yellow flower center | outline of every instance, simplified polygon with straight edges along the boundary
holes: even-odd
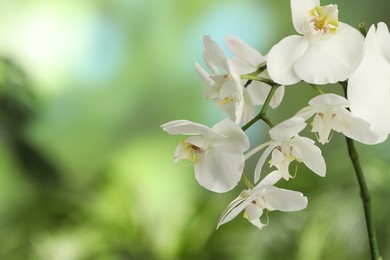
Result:
[[[221,105],[225,105],[234,101],[235,100],[231,97],[228,97],[224,98],[225,99],[219,101],[218,103]]]
[[[338,10],[337,5],[328,5],[326,6],[318,6],[310,10],[309,12],[310,18],[311,16],[310,22],[313,26],[314,31],[319,31],[325,34],[328,33],[336,33],[337,30],[339,25],[338,20]]]

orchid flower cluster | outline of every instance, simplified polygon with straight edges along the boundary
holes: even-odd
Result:
[[[317,142],[323,145],[329,142],[334,131],[346,136],[349,141],[355,140],[362,143],[372,145],[385,141],[390,131],[390,35],[386,24],[382,22],[371,26],[366,34],[364,27],[359,30],[338,20],[338,8],[335,4],[321,6],[319,0],[291,0],[292,19],[294,27],[298,34],[286,37],[272,47],[267,55],[263,55],[236,36],[225,36],[225,43],[233,55],[230,59],[210,36],[203,36],[203,57],[207,69],[196,63],[195,68],[200,78],[208,87],[204,97],[215,102],[229,117],[211,127],[185,120],[172,121],[161,126],[168,134],[189,136],[177,146],[174,157],[175,162],[184,159],[193,163],[195,170],[195,177],[201,186],[213,192],[223,193],[232,190],[242,179],[249,188],[240,193],[237,198],[230,203],[220,217],[217,228],[230,221],[242,212],[249,222],[260,229],[267,225],[261,219],[264,212],[276,210],[288,212],[301,210],[307,207],[308,199],[300,192],[275,187],[281,179],[288,180],[295,176],[288,170],[291,162],[303,163],[313,172],[323,178],[326,174],[326,163],[319,147],[314,140],[299,134],[309,124],[317,138]],[[283,100],[285,88],[301,81],[305,82],[316,90],[318,95],[309,101],[307,106],[296,112],[293,117],[274,125],[266,114],[268,108],[277,108]],[[244,131],[261,119],[269,126],[269,141],[248,150],[251,144]],[[254,171],[253,185],[243,172],[246,160],[262,151]],[[320,85],[339,83],[345,91],[345,97],[331,93],[323,93]],[[264,164],[269,164],[271,172],[267,174]],[[260,112],[256,115],[256,106],[262,106]]]

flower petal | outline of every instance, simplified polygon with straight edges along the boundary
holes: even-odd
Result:
[[[261,156],[256,166],[254,173],[254,182],[256,183],[259,181],[261,173],[262,168],[266,160],[271,153],[273,149],[274,149],[281,143],[278,141],[274,141],[276,142],[272,142],[266,149]]]
[[[208,144],[203,136],[191,136],[186,139],[185,142],[196,146],[197,147],[204,149],[207,149],[206,145]]]
[[[277,44],[273,46],[268,55],[267,64],[268,72],[272,80],[282,85],[291,85],[297,83],[302,79],[295,73],[294,66],[296,62],[306,51],[309,46],[309,43],[304,37],[296,35],[292,35],[287,37],[283,39]]]
[[[310,30],[309,23],[309,17],[308,15],[310,10],[317,6],[320,6],[320,1],[318,0],[291,0],[291,4],[292,16],[293,24],[295,29],[298,33],[303,34],[309,30]]]
[[[244,156],[240,148],[233,150],[229,143],[212,144],[207,151],[199,155],[194,165],[195,167],[195,177],[200,185],[211,191],[221,193],[226,192],[234,188],[241,178],[245,160]]]
[[[303,209],[307,207],[308,201],[307,197],[306,197],[300,192],[293,191],[279,188],[273,186],[266,189],[262,194],[262,195],[265,200],[266,204],[266,208],[270,210],[277,210],[289,212],[292,211],[298,211]]]
[[[340,22],[338,30],[336,33],[325,38],[317,37],[317,34],[307,36],[306,38],[310,44],[303,55],[299,58],[297,60],[294,66],[294,71],[299,78],[309,83],[316,84],[323,84],[334,83],[345,80],[358,68],[363,56],[363,48],[364,38],[359,31],[348,25]]]
[[[350,108],[354,115],[368,121],[373,129],[381,135],[377,143],[384,141],[390,131],[390,119],[387,111],[390,111],[390,54],[390,35],[386,25],[379,22],[377,30],[373,24],[367,34],[365,45],[365,55],[361,64],[354,74],[350,77],[348,87],[348,98],[351,104]]]
[[[253,188],[252,193],[252,194],[256,194],[260,192],[265,188],[271,186],[272,186],[279,181],[282,177],[280,171],[276,170],[267,175]]]
[[[238,124],[241,122],[243,116],[244,110],[245,102],[243,94],[243,88],[240,83],[234,80],[227,80],[223,85],[219,92],[220,96],[220,99],[218,103],[221,108],[229,115],[231,120]]]
[[[217,229],[223,224],[224,224],[230,221],[234,218],[242,211],[246,208],[247,205],[251,203],[251,202],[255,197],[256,196],[245,197],[241,196],[242,193],[246,192],[251,193],[248,191],[244,191],[240,194],[240,196],[233,200],[223,212],[219,220],[217,225]]]
[[[270,92],[271,88],[268,84],[258,81],[252,81],[246,88],[246,90],[252,101],[254,105],[263,105],[269,92]]]
[[[249,203],[246,207],[245,209],[248,220],[251,222],[260,218],[263,213],[263,209],[255,204],[251,203]]]
[[[255,219],[249,222],[252,224],[261,230],[263,230],[261,229],[267,225],[262,223],[261,222],[259,218],[257,219]]]
[[[292,140],[293,146],[292,154],[299,160],[303,162],[307,167],[319,176],[324,177],[326,173],[326,165],[320,149],[314,145],[314,141],[308,138],[299,136],[295,136]]]
[[[225,42],[230,51],[237,57],[241,59],[250,65],[254,68],[257,68],[260,64],[265,62],[265,57],[262,55],[255,49],[243,41],[243,40],[236,36],[228,35],[230,36],[225,36]]]
[[[311,117],[311,116],[317,112],[316,109],[311,106],[306,106],[308,107],[305,107],[300,110],[296,113],[294,117],[300,117],[305,119],[303,120],[306,120]]]
[[[343,110],[341,109],[337,111],[337,115],[334,119],[333,128],[335,131],[343,133],[346,136],[362,143],[367,144],[377,144],[379,137],[379,135],[371,129],[369,123],[360,118],[354,116],[352,113],[345,109]]]
[[[349,105],[349,101],[345,98],[341,96],[331,93],[326,93],[328,94],[319,95],[313,98],[309,101],[309,105],[321,107],[321,106],[326,107],[337,107],[335,106],[342,107],[348,107]]]
[[[210,78],[210,74],[205,71],[198,63],[195,63],[195,69],[197,73],[203,82],[210,87],[212,87],[214,85],[214,81]]]
[[[188,135],[200,135],[207,136],[215,134],[210,128],[204,125],[196,123],[186,120],[175,120],[161,125],[162,129],[170,134],[175,135],[179,134]]]
[[[204,54],[205,60],[206,60],[215,66],[216,66],[222,69],[226,72],[229,72],[229,69],[228,60],[226,56],[223,51],[217,43],[213,41],[211,37],[208,35],[204,35],[203,38],[204,50]],[[209,68],[212,70],[215,72],[215,68]],[[219,73],[214,73],[217,74]]]
[[[229,143],[234,147],[243,151],[245,151],[249,149],[249,140],[245,133],[244,132],[238,125],[231,121],[232,120],[225,119],[218,123],[212,127],[212,130],[228,138],[228,143]]]
[[[282,86],[278,87],[273,96],[270,102],[270,106],[274,109],[280,105],[284,96],[285,90],[285,86]]]
[[[289,139],[294,136],[296,135],[306,127],[306,123],[305,123],[303,118],[299,117],[294,117],[289,119],[288,119],[280,123],[271,129],[270,129],[269,133],[272,139],[275,140],[284,140]]]
[[[251,98],[250,97],[247,91],[243,90],[242,94],[243,96],[243,102],[242,119],[241,117],[242,124],[246,124],[247,123],[252,119],[254,118],[255,114],[255,108]]]

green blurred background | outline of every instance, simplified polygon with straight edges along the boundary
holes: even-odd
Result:
[[[180,137],[170,136],[159,129],[160,124],[177,119],[187,119],[211,126],[226,116],[211,102],[201,98],[206,89],[195,73],[193,66],[196,61],[202,63],[202,34],[209,34],[222,46],[224,34],[238,35],[264,54],[283,37],[295,33],[291,20],[289,1],[243,0],[116,0],[64,1],[0,0],[0,259],[51,259],[62,260],[85,259],[310,259],[369,259],[368,244],[359,193],[343,137],[335,133],[330,144],[322,148],[328,169],[326,178],[320,178],[300,164],[298,178],[279,186],[301,191],[309,197],[309,207],[304,211],[292,213],[271,212],[269,226],[260,231],[240,217],[216,230],[216,224],[221,212],[244,187],[240,185],[232,192],[225,194],[211,193],[199,186],[194,178],[192,165],[177,165],[172,162],[174,149]],[[383,259],[390,258],[390,169],[390,145],[388,141],[375,147],[358,145],[372,198],[374,214]],[[390,22],[390,2],[383,0],[344,0],[338,2],[341,21],[357,26],[361,21],[368,25],[381,21]],[[269,114],[276,123],[286,119],[304,106],[316,93],[306,85],[288,86],[283,104]],[[247,131],[254,145],[267,139],[267,128],[260,123]],[[325,92],[341,93],[339,86],[326,86]],[[245,168],[250,174],[256,162],[256,157]],[[334,2],[322,1],[323,6]]]

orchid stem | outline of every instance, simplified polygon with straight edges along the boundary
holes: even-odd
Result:
[[[270,85],[275,84],[272,80],[256,76],[256,75],[251,74],[247,74],[245,75],[241,75],[241,79],[251,80],[260,81]]]
[[[378,260],[383,259],[380,257],[377,240],[372,213],[370,198],[369,192],[367,186],[364,176],[363,172],[353,140],[347,137],[346,138],[349,155],[353,164],[354,169],[360,189],[360,195],[363,203],[365,218],[368,234],[370,247],[371,259],[374,260]]]
[[[263,120],[268,126],[272,128],[274,125],[266,114],[267,111],[271,100],[276,91],[279,86],[280,85],[276,84],[273,82],[271,89],[261,110],[258,115],[255,116],[255,117],[242,127],[243,132],[244,131],[246,130],[255,123],[259,120]]]
[[[324,94],[323,90],[317,85],[315,84],[310,84],[310,86],[312,86],[315,91],[320,95]]]
[[[364,210],[366,226],[367,228],[369,242],[371,258],[373,260],[380,260],[382,259],[380,255],[379,250],[375,229],[374,220],[373,218],[371,204],[369,191],[367,186],[361,165],[359,159],[357,151],[354,144],[353,140],[347,137],[346,138],[347,146],[349,155],[353,165],[356,176],[360,189],[360,196],[362,200]],[[347,82],[340,82],[344,89],[345,97],[347,97]]]

